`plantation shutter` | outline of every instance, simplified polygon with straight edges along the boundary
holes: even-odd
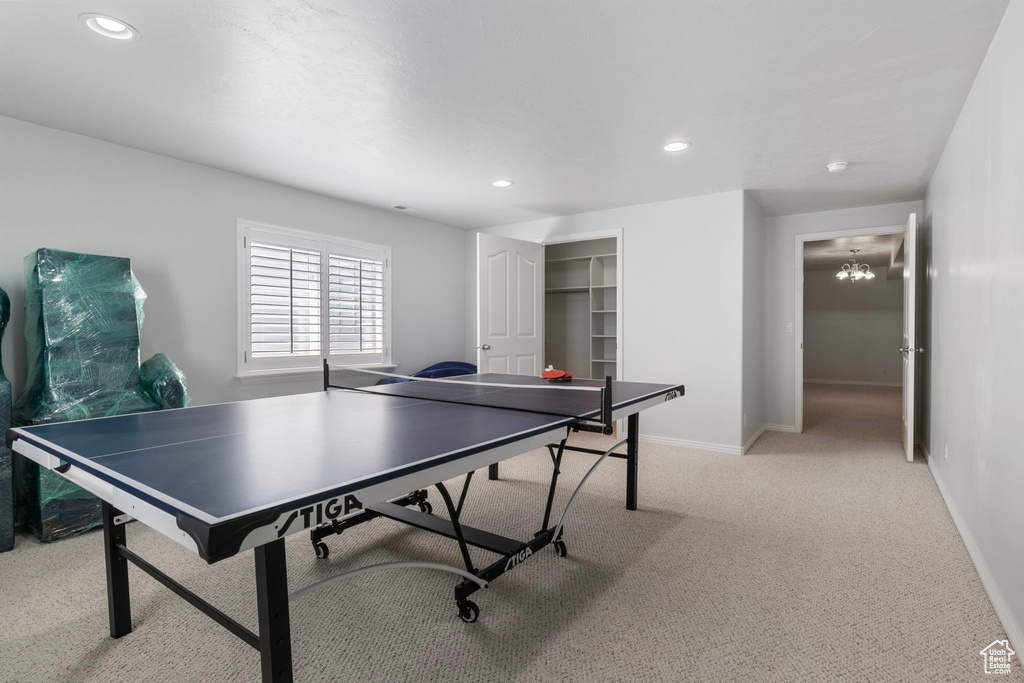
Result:
[[[241,359],[240,376],[319,367],[323,359],[339,366],[389,363],[389,247],[327,239],[322,236],[283,229],[279,233],[266,226],[241,223],[244,229],[243,254],[239,262]]]
[[[329,355],[342,363],[364,362],[369,363],[383,363],[386,347],[386,255],[382,252],[329,243],[327,250],[328,256],[328,281]]]
[[[244,283],[247,289],[243,323],[247,339],[247,366],[254,369],[264,369],[317,366],[322,355],[322,294],[323,290],[322,251],[319,241],[302,239],[250,229],[246,239]]]
[[[321,257],[319,251],[259,243],[254,243],[251,250],[250,264],[251,318],[251,350],[254,358],[278,356],[319,356],[321,341]]]

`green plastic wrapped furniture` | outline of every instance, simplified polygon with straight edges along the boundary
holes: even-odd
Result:
[[[6,448],[5,439],[7,429],[11,426],[12,404],[12,394],[11,385],[4,374],[1,353],[0,355],[0,552],[11,550],[14,545],[14,503],[12,479],[12,452]],[[0,287],[0,343],[2,343],[3,335],[10,316],[10,301],[6,292]]]
[[[158,354],[140,366],[139,345],[146,295],[132,273],[129,259],[44,249],[40,249],[25,258],[27,381],[14,406],[13,423],[19,426],[101,417],[187,406],[188,400],[184,376],[164,354]],[[41,541],[56,541],[102,524],[100,500],[56,474],[17,455],[14,476],[18,517]]]

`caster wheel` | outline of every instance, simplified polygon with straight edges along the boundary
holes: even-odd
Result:
[[[459,617],[466,623],[472,623],[478,620],[479,614],[479,608],[474,602],[468,600],[458,602],[457,606],[459,610]]]
[[[567,553],[567,549],[565,544],[563,540],[558,540],[553,543],[556,553],[557,557],[566,557]]]
[[[432,504],[428,501],[423,501],[418,504],[420,512],[427,514],[432,514]]]
[[[329,555],[329,549],[326,544],[322,542],[314,543],[314,548],[317,559],[327,559]]]

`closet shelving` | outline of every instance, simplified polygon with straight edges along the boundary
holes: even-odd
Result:
[[[611,238],[548,245],[545,260],[547,324],[546,362],[581,377],[602,378],[609,376],[616,377],[617,335],[617,260],[615,240]]]

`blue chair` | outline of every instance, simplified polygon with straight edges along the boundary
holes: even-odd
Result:
[[[409,376],[419,378],[438,379],[462,375],[473,374],[477,373],[477,366],[469,363],[453,361],[445,361],[433,365]],[[376,383],[379,385],[407,382],[412,380],[401,378],[386,378]]]

